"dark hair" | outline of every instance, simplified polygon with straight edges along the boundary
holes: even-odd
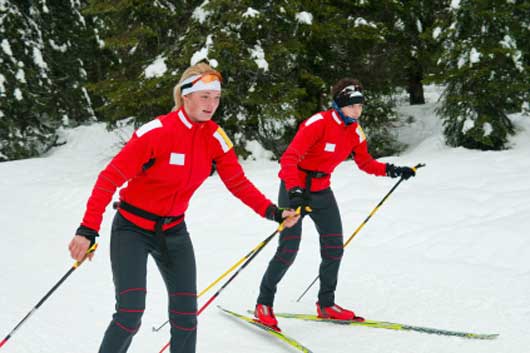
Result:
[[[356,79],[350,78],[343,78],[334,84],[331,90],[331,94],[334,100],[336,98],[337,94],[341,92],[344,88],[351,85],[355,86],[357,90],[361,92],[363,91],[363,87],[361,83]]]

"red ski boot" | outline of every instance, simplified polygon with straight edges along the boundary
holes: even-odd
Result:
[[[272,306],[265,305],[261,304],[256,304],[254,314],[256,321],[275,330],[276,331],[281,332],[281,330],[278,326],[278,322],[275,316],[273,311]]]
[[[356,316],[354,312],[350,310],[345,309],[336,304],[328,307],[322,307],[316,302],[318,316],[319,318],[337,320],[343,320],[361,322],[365,321],[365,319],[359,316]]]

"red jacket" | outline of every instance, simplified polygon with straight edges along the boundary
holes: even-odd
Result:
[[[360,125],[354,123],[346,126],[334,109],[330,109],[316,114],[304,121],[301,125],[296,135],[280,159],[281,167],[279,176],[285,183],[287,190],[297,187],[305,188],[305,181],[306,173],[301,171],[298,167],[308,170],[328,173],[326,177],[312,179],[311,191],[320,191],[330,186],[330,175],[338,165],[353,153],[355,162],[362,171],[379,176],[386,176],[386,164],[376,161],[368,152],[366,138]]]
[[[231,142],[223,130],[213,120],[201,123],[192,122],[182,109],[157,118],[137,129],[130,140],[99,175],[88,201],[82,225],[99,232],[103,214],[117,188],[127,182],[127,186],[120,191],[120,199],[141,209],[160,216],[175,216],[183,214],[187,209],[191,196],[210,174],[213,160],[215,161],[219,175],[230,192],[263,217],[267,208],[271,203],[246,177],[239,163]],[[140,227],[151,230],[155,227],[153,222],[132,214],[120,208],[119,212],[126,218]],[[154,162],[151,167],[144,170],[144,166],[154,157]],[[164,229],[175,225],[169,223]]]

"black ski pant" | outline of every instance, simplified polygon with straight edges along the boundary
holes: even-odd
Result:
[[[193,247],[184,221],[172,228],[165,231],[170,260],[169,264],[164,262],[153,233],[142,229],[127,220],[117,212],[112,225],[110,252],[116,300],[115,311],[103,339],[98,353],[123,353],[127,351],[134,335],[138,332],[145,307],[146,290],[146,268],[148,255],[152,256],[161,274],[167,288],[169,306],[168,311],[171,328],[171,336],[170,353],[195,353],[197,320],[196,275],[196,265]]]
[[[328,188],[321,191],[310,193],[311,197],[309,204],[313,211],[307,215],[313,220],[320,237],[320,246],[321,262],[319,270],[320,280],[320,289],[318,295],[318,300],[321,306],[330,306],[334,304],[339,268],[343,252],[343,241],[342,226],[339,209],[332,190]],[[271,260],[261,282],[259,296],[257,302],[266,305],[273,305],[274,298],[278,284],[296,258],[301,239],[302,229],[302,218],[294,227],[287,228],[280,233],[279,245],[274,256]],[[280,186],[278,205],[287,208],[289,204],[288,195],[283,181]]]

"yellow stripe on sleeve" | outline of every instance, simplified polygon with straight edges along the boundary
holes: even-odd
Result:
[[[219,127],[214,134],[214,137],[217,139],[221,146],[224,152],[226,152],[230,150],[233,146],[233,144],[229,138],[221,127]]]
[[[365,134],[363,130],[359,124],[356,130],[357,133],[359,137],[359,142],[363,142],[366,138]]]

